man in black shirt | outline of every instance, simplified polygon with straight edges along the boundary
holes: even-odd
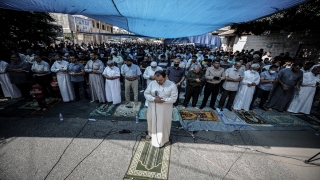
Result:
[[[180,67],[179,68],[180,61],[179,59],[175,59],[174,62],[174,66],[169,67],[166,71],[166,72],[168,79],[176,84],[178,91],[178,97],[176,101],[173,105],[176,106],[178,106],[179,99],[179,95],[181,91],[181,85],[183,82],[185,78],[185,69]]]

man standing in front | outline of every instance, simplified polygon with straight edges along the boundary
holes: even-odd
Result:
[[[62,98],[64,102],[69,102],[74,100],[75,98],[75,97],[69,74],[67,73],[68,63],[67,61],[62,60],[62,56],[59,54],[58,53],[55,57],[56,61],[53,64],[51,68],[51,72],[55,72],[57,75],[57,79],[58,83]]]
[[[34,74],[35,82],[41,86],[45,97],[49,97],[52,95],[51,90],[50,79],[51,81],[50,69],[49,65],[47,62],[43,61],[41,55],[37,54],[33,56],[35,61],[33,64],[31,70]]]
[[[121,73],[125,80],[125,102],[123,103],[127,104],[130,103],[130,86],[133,90],[134,96],[134,101],[135,105],[138,105],[138,79],[141,74],[140,67],[134,64],[133,65],[133,61],[130,57],[129,59],[128,57],[127,62],[125,65],[123,65]]]
[[[171,127],[173,106],[171,105],[177,100],[178,96],[178,92],[176,84],[166,79],[166,75],[165,71],[157,71],[155,74],[156,81],[152,81],[148,86],[144,93],[145,98],[149,101],[149,105],[147,113],[148,133],[146,139],[151,140],[151,144],[156,147],[161,147],[165,146],[169,139]]]
[[[71,63],[69,63],[68,68],[68,72],[71,77],[71,81],[73,85],[74,89],[74,92],[76,97],[75,101],[81,100],[80,99],[79,87],[81,89],[86,99],[90,99],[89,98],[86,88],[86,85],[84,77],[85,74],[84,67],[79,61],[78,63],[78,59],[77,55],[73,54],[72,53],[69,57]]]
[[[101,103],[106,103],[105,92],[104,80],[102,74],[104,69],[104,65],[102,61],[98,59],[97,58],[97,53],[90,53],[90,59],[87,63],[85,67],[85,72],[89,73],[89,84],[91,92],[91,96],[92,100],[90,103],[92,103],[96,101],[98,101]]]
[[[120,77],[120,70],[118,67],[114,66],[114,61],[110,60],[107,61],[107,66],[104,71],[103,74],[103,75],[106,79],[105,89],[106,91],[106,99],[108,103],[118,104],[121,103],[121,94]]]
[[[203,72],[197,64],[193,69],[194,70],[189,71],[186,78],[187,79],[186,96],[183,104],[183,108],[184,110],[187,106],[192,96],[192,107],[196,109],[198,109],[196,106],[200,92],[201,84],[204,80],[205,82],[205,77]]]
[[[166,71],[167,76],[169,80],[176,84],[178,91],[178,96],[176,102],[172,105],[177,106],[178,106],[179,99],[179,95],[181,91],[181,85],[185,78],[185,69],[179,67],[180,61],[179,59],[175,59],[174,62],[174,66],[169,67]]]
[[[213,67],[208,67],[205,74],[205,79],[206,77],[207,82],[205,86],[204,95],[203,101],[200,107],[200,109],[203,109],[206,105],[208,99],[211,94],[210,107],[215,110],[216,109],[215,106],[216,99],[218,95],[221,81],[225,79],[225,76],[224,69],[220,67],[220,61],[215,61]]]
[[[224,90],[220,98],[219,107],[222,112],[224,110],[222,109],[224,106],[226,98],[229,97],[226,107],[229,111],[233,111],[232,110],[231,108],[238,89],[239,82],[243,79],[243,71],[239,70],[242,64],[238,62],[237,61],[234,68],[228,68],[225,72],[225,81],[223,84],[223,88]]]
[[[300,69],[303,67],[303,63],[295,63],[297,64],[293,64],[291,68],[286,68],[282,70],[278,73],[278,84],[277,84],[272,92],[272,94],[268,103],[267,108],[269,108],[269,110],[275,109],[281,112],[282,112],[286,111],[289,106],[295,90],[299,90],[303,77],[303,73]]]

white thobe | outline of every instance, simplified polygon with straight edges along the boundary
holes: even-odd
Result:
[[[7,73],[6,74],[6,70],[9,65],[7,62],[0,60],[0,82],[3,93],[5,97],[16,98],[20,98],[22,96],[20,91],[17,87],[16,85],[12,84]]]
[[[178,91],[176,86],[172,81],[166,80],[162,85],[158,85],[157,81],[152,81],[147,87],[144,93],[145,98],[149,101],[149,104],[147,112],[148,133],[151,138],[151,142],[153,146],[158,147],[162,147],[165,143],[169,141],[172,119],[173,104],[176,100],[178,96]],[[154,103],[156,91],[158,92],[158,96],[164,100],[164,103]]]
[[[107,102],[113,102],[113,104],[117,104],[121,103],[121,91],[120,80],[118,77],[117,79],[109,80],[111,79],[106,79],[105,87],[106,97]],[[115,76],[120,77],[120,72],[119,68],[115,66],[112,68],[111,68],[108,66],[104,69],[103,74],[108,76],[111,77]]]
[[[92,100],[94,101],[98,100],[101,103],[105,103],[106,99],[105,94],[105,90],[104,79],[102,75],[102,74],[104,70],[104,65],[102,61],[98,59],[94,60],[96,61],[90,60],[88,61],[84,68],[85,70],[85,72],[89,73],[89,82],[91,93]],[[93,73],[93,69],[94,70],[98,71],[98,73]]]
[[[162,68],[158,66],[154,69],[153,70],[151,66],[148,66],[145,70],[144,75],[143,73],[143,78],[147,80],[147,87],[150,83],[151,82],[155,80],[150,80],[150,78],[149,80],[150,76],[154,76],[154,74],[156,71],[163,70]],[[146,106],[148,107],[148,101],[146,98],[145,105]]]
[[[310,113],[312,106],[313,99],[316,91],[316,83],[319,82],[320,82],[320,79],[315,76],[312,72],[308,72],[303,74],[303,81],[297,96],[294,97],[287,111],[294,113],[299,113],[310,114]]]
[[[255,90],[255,86],[250,86],[252,87],[247,86],[248,84],[255,83],[257,86],[260,82],[260,77],[258,72],[254,72],[253,74],[250,70],[248,70],[244,72],[244,78],[241,83],[240,87],[235,98],[233,106],[233,109],[238,110],[245,109],[243,110],[248,111],[250,107],[250,106],[253,96]]]
[[[75,97],[72,84],[71,81],[70,75],[66,72],[62,72],[59,70],[67,70],[68,64],[70,64],[66,61],[62,60],[60,63],[56,61],[54,63],[51,68],[51,71],[56,73],[58,83],[61,95],[64,102],[68,102],[75,99]]]

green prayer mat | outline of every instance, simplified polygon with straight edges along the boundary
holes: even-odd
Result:
[[[96,116],[94,117],[101,116],[109,116],[113,115],[113,114],[115,111],[118,105],[112,104],[107,104],[109,105],[103,104],[101,105],[100,105],[95,109],[91,112],[89,116],[91,117]]]
[[[174,107],[172,113],[172,121],[180,121],[181,117],[179,111],[176,107]],[[142,108],[139,113],[139,119],[142,120],[147,120],[147,112],[148,108]]]
[[[272,125],[275,126],[310,126],[310,124],[306,123],[306,122],[296,117],[295,116],[288,113],[273,112],[269,112],[267,113],[263,113],[259,114],[262,118]]]
[[[146,141],[145,137],[142,136],[134,154],[132,158],[129,166],[124,178],[127,179],[145,180],[149,179],[162,180],[167,180],[168,178],[170,159],[171,148],[171,144],[166,146],[162,148],[158,148],[151,145],[151,141]]]
[[[52,103],[47,104],[46,110],[36,110],[31,114],[36,115],[38,114],[38,115],[42,114],[47,111],[55,105],[61,101],[59,100],[55,100],[51,102]]]
[[[298,117],[298,118],[303,120],[310,124],[315,128],[319,128],[320,126],[320,120],[316,115],[298,114],[294,114],[294,116]]]
[[[259,117],[259,115],[252,111],[246,111],[240,110],[238,111],[234,111],[234,112],[237,116],[248,124],[253,125],[259,124],[263,125],[264,124],[269,124],[266,121]]]
[[[39,107],[38,103],[35,99],[32,101],[27,103],[22,106],[21,105],[18,109],[33,110],[37,110]],[[45,100],[47,105],[48,105],[54,102],[56,100],[53,98],[46,98]]]

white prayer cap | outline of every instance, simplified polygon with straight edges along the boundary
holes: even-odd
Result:
[[[157,63],[154,61],[152,61],[150,65],[153,66],[157,66]]]
[[[109,60],[108,59],[107,64],[113,64],[114,63],[113,60]]]
[[[260,68],[260,65],[257,63],[255,63],[250,66],[253,68]]]

